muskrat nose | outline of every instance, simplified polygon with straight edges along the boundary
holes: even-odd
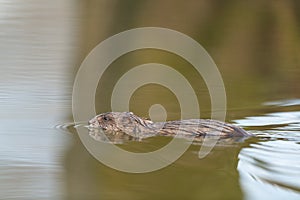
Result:
[[[100,126],[98,119],[95,117],[90,120],[88,122],[90,128],[99,128]]]
[[[93,119],[92,119],[88,121],[88,125],[92,127],[96,126],[97,122],[97,120]]]

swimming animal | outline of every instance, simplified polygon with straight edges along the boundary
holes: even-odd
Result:
[[[232,137],[249,137],[254,135],[237,126],[219,121],[210,119],[191,119],[174,121],[158,122],[154,122],[150,120],[139,117],[131,112],[108,112],[97,115],[89,121],[89,128],[93,129],[100,128],[107,132],[121,132],[133,136],[144,137],[156,135],[168,135],[166,136],[179,135],[184,137],[187,136],[198,137],[209,136]]]

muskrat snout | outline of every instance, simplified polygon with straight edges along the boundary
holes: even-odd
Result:
[[[94,118],[88,121],[88,123],[89,127],[94,128],[98,128],[100,125],[97,119],[98,118]]]

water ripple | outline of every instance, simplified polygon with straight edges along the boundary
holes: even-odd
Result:
[[[242,149],[238,156],[239,160],[237,168],[239,172],[241,185],[247,199],[268,199],[270,194],[272,194],[273,199],[300,199],[300,128],[300,113],[296,107],[300,105],[300,99],[292,99],[290,100],[276,101],[263,103],[266,106],[272,106],[273,112],[258,116],[252,116],[241,119],[235,121],[238,125],[249,129],[257,135],[257,142],[251,144],[247,147]],[[283,107],[288,107],[294,111],[282,111]]]

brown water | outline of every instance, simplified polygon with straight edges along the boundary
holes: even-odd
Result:
[[[213,199],[300,199],[300,59],[299,55],[300,29],[299,1],[262,2],[245,3],[240,1],[231,1],[227,4],[216,1],[203,2],[143,1],[49,1],[34,1],[2,0],[0,4],[0,173],[0,199]],[[109,36],[131,28],[146,26],[165,27],[179,31],[190,36],[204,46],[216,63],[223,77],[227,98],[227,116],[226,121],[237,124],[258,136],[243,142],[225,143],[216,146],[208,156],[203,159],[198,158],[199,144],[192,145],[176,162],[160,170],[143,174],[133,174],[121,172],[110,168],[97,161],[83,146],[72,124],[72,114],[71,101],[73,80],[82,60],[91,49]],[[210,96],[203,80],[187,62],[170,53],[154,50],[141,50],[124,55],[114,62],[105,73],[98,86],[96,98],[96,112],[105,112],[110,110],[110,99],[113,87],[122,74],[138,64],[152,62],[163,63],[176,69],[188,79],[195,90],[200,103],[201,117],[206,118],[210,117]],[[167,112],[167,119],[179,119],[181,110],[175,97],[167,88],[153,84],[141,87],[133,95],[130,102],[130,110],[141,116],[147,117],[150,106],[158,103],[163,105]],[[171,140],[165,137],[155,137],[140,141],[126,141],[118,147],[136,152],[145,152],[157,149]]]

